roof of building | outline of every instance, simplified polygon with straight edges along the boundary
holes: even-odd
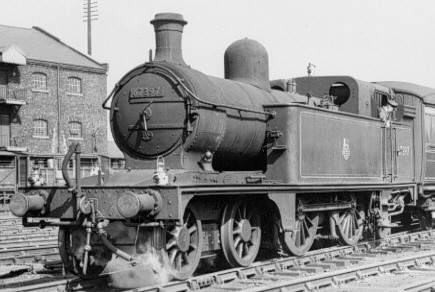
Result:
[[[9,63],[20,65],[25,65],[26,63],[26,58],[24,53],[17,47],[13,45],[9,46],[0,47],[0,62]]]
[[[108,156],[111,158],[125,158],[124,154],[119,149],[114,141],[109,140],[107,143],[108,151]]]
[[[62,64],[106,70],[106,67],[92,59],[91,57],[79,51],[64,43],[58,38],[41,28],[35,26],[31,28],[24,28],[0,25],[0,47],[7,47],[14,46],[20,49],[27,59],[39,61]]]

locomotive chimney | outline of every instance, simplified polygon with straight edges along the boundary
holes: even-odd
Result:
[[[183,17],[181,14],[171,13],[159,13],[161,14],[156,14],[155,18],[150,23],[154,25],[155,32],[156,36],[156,52],[155,56],[154,61],[165,61],[183,65],[186,65],[182,57],[182,51],[181,47],[183,27],[188,22],[183,19]]]

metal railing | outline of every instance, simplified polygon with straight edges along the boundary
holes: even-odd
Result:
[[[15,88],[13,89],[6,85],[0,85],[0,100],[22,100],[24,101],[29,99],[31,93],[30,88],[31,87],[21,88]]]
[[[10,146],[19,147],[27,147],[29,144],[31,137],[27,135],[23,135],[19,136],[16,136],[11,138],[10,141]]]

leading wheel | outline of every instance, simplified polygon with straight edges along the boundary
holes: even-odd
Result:
[[[301,256],[305,254],[311,247],[313,243],[316,236],[319,219],[319,215],[318,212],[302,212],[304,201],[299,198],[298,203],[297,213],[296,215],[294,229],[290,231],[286,231],[284,234],[284,246],[288,252],[292,254],[297,256]]]
[[[59,227],[58,242],[60,256],[66,270],[84,279],[91,279],[97,277],[104,269],[107,263],[110,259],[112,255],[110,251],[103,247],[95,247],[95,243],[90,246],[94,246],[89,252],[89,257],[86,269],[84,269],[84,248],[86,244],[86,234],[83,228],[76,228]],[[98,236],[94,233],[91,238],[91,242],[94,243],[98,242]]]
[[[221,230],[221,243],[224,254],[229,264],[234,267],[245,266],[249,266],[256,258],[259,250],[261,239],[261,219],[257,208],[251,203],[247,203],[243,201],[239,201],[227,204],[222,215]]]
[[[198,218],[197,213],[193,207],[187,207],[183,217],[184,224],[181,226],[176,226],[167,230],[167,236],[166,249],[170,264],[174,270],[173,274],[174,278],[181,280],[189,278],[195,271],[198,266],[201,256],[203,236],[201,222]]]
[[[351,209],[340,210],[338,213],[338,220],[337,224],[338,228],[339,243],[343,245],[353,245],[357,243],[363,235],[365,215],[363,206],[357,204],[357,201],[354,195],[350,195],[349,197],[351,204]]]

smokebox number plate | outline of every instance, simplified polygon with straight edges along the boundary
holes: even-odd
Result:
[[[150,98],[163,97],[164,95],[164,89],[163,85],[158,87],[150,87],[152,88],[146,87],[140,87],[132,88],[130,91],[130,97],[131,99],[138,98]]]

